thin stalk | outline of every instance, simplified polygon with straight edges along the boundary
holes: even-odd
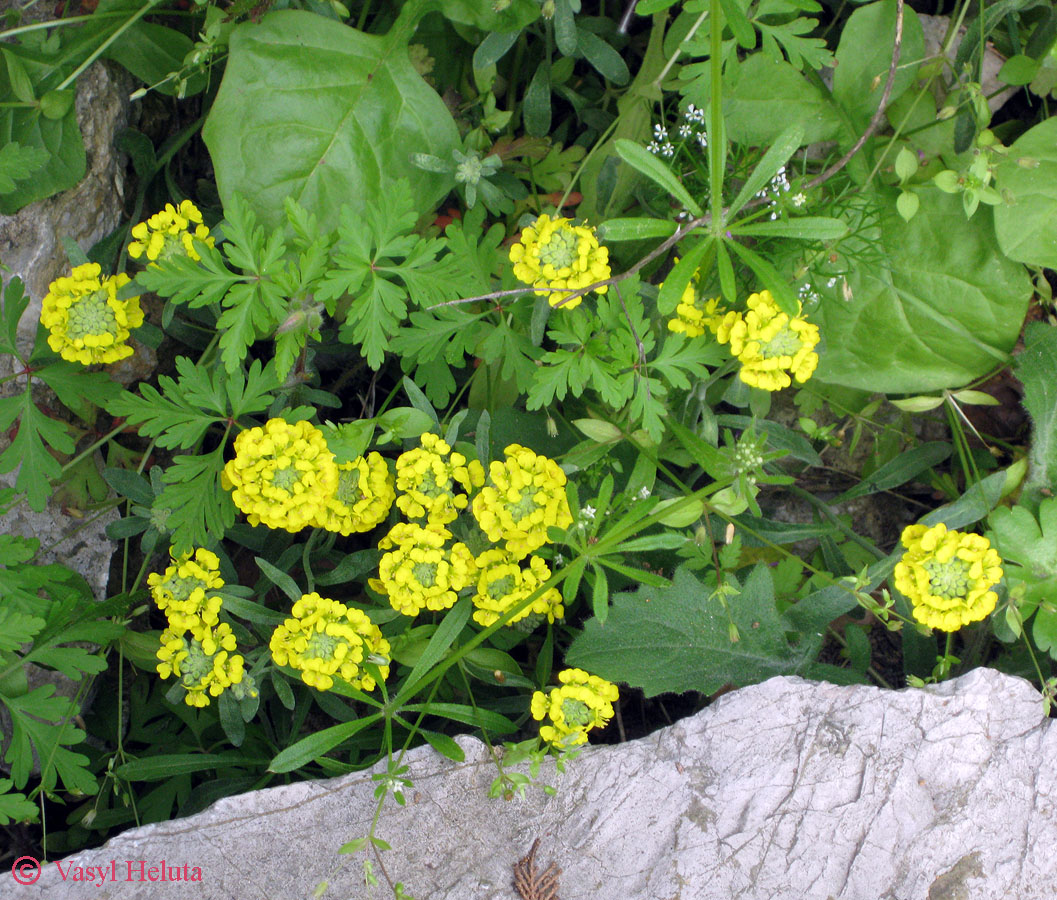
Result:
[[[710,106],[709,149],[711,229],[718,237],[723,233],[725,217],[722,204],[723,198],[722,193],[726,152],[726,143],[722,117],[722,24],[720,0],[711,0],[710,9],[711,20],[710,41],[711,101]]]
[[[91,65],[99,58],[106,49],[134,24],[150,12],[161,0],[148,0],[144,7],[135,13],[106,40],[94,50],[92,54],[63,81],[55,90],[60,92],[72,83]]]

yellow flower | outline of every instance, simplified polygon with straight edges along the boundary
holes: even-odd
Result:
[[[931,628],[952,632],[971,622],[982,620],[994,610],[998,596],[992,589],[1003,577],[1001,559],[984,536],[948,530],[942,523],[930,528],[921,524],[911,525],[904,529],[901,540],[906,549],[894,572],[895,587],[912,602],[914,619]]]
[[[231,491],[235,505],[246,514],[251,525],[263,524],[270,528],[297,532],[326,514],[327,501],[337,491],[339,478],[338,469],[321,431],[306,420],[291,424],[280,418],[272,418],[262,427],[256,427],[240,432],[234,443],[236,456],[224,466],[222,485]]]
[[[514,266],[513,272],[518,279],[537,288],[535,294],[547,297],[552,307],[558,305],[567,294],[560,292],[578,290],[596,282],[608,279],[611,273],[607,248],[600,246],[593,229],[585,225],[574,226],[571,219],[559,218],[552,219],[545,214],[523,230],[518,241],[511,246],[509,257]],[[577,296],[561,306],[570,310],[580,303],[581,297]],[[607,286],[596,288],[598,294],[605,294]]]
[[[690,282],[685,289],[676,310],[676,317],[669,320],[668,329],[673,332],[684,334],[689,338],[699,337],[709,329],[714,335],[726,312],[720,308],[720,300],[716,298],[705,300],[699,293],[699,273],[695,272]],[[664,288],[662,282],[659,288]],[[675,263],[680,262],[677,257]]]
[[[157,657],[160,661],[156,669],[164,680],[174,675],[179,678],[186,692],[185,701],[189,706],[204,707],[209,705],[211,697],[217,697],[226,689],[242,685],[245,678],[243,656],[231,652],[236,649],[236,641],[229,625],[222,623],[213,628],[204,627],[188,628],[171,626],[162,633]]]
[[[328,498],[319,516],[312,524],[347,536],[352,533],[369,531],[386,519],[395,497],[393,479],[386,462],[378,452],[371,452],[366,458],[358,457],[353,461],[337,465],[338,473],[338,485],[335,493]]]
[[[58,278],[49,285],[49,291],[43,299],[40,321],[50,332],[48,345],[65,360],[90,365],[94,363],[112,363],[132,355],[133,349],[126,342],[130,335],[130,330],[143,324],[143,313],[137,296],[122,300],[117,300],[117,291],[132,280],[126,273],[100,280],[101,269],[98,264],[88,263],[74,268],[69,276]]]
[[[427,518],[429,523],[443,526],[455,520],[460,510],[466,508],[470,491],[484,483],[483,466],[477,461],[467,461],[463,454],[451,451],[451,447],[437,435],[425,432],[420,439],[421,446],[401,454],[396,463],[396,487],[404,493],[396,499],[396,506],[410,519]]]
[[[763,291],[749,296],[747,303],[749,310],[742,316],[728,314],[717,328],[717,340],[730,343],[731,353],[741,361],[740,379],[748,385],[770,391],[780,390],[791,385],[791,375],[801,384],[810,378],[818,363],[818,355],[813,351],[819,340],[819,329],[799,316],[791,318],[780,310],[769,291]]]
[[[565,669],[558,676],[561,686],[552,688],[546,693],[538,691],[534,693],[531,702],[531,715],[539,722],[549,717],[551,724],[540,726],[540,736],[546,741],[561,747],[570,747],[585,743],[587,739],[587,732],[596,727],[605,727],[614,714],[612,704],[618,700],[619,694],[617,686],[599,677],[591,675],[580,669]]]
[[[492,625],[502,614],[521,603],[551,577],[551,571],[541,558],[532,555],[527,569],[522,569],[520,562],[504,550],[493,549],[482,552],[475,560],[478,569],[477,592],[472,599],[476,610],[473,615],[474,620],[486,627]],[[550,588],[506,623],[512,625],[532,615],[546,618],[551,623],[564,617],[563,599],[557,588]]]
[[[379,548],[385,550],[393,549],[383,555],[379,565],[379,578],[368,580],[372,588],[387,595],[393,608],[406,616],[415,616],[424,609],[441,610],[451,608],[458,598],[458,592],[473,583],[476,571],[473,555],[463,542],[448,544],[453,535],[441,525],[430,524],[425,527],[412,523],[398,523],[379,543]]]
[[[335,674],[359,690],[372,691],[376,684],[375,679],[361,665],[367,661],[377,662],[382,679],[388,678],[390,645],[382,636],[380,630],[365,613],[313,592],[302,596],[292,607],[292,616],[275,629],[269,644],[272,656],[278,665],[287,665],[300,670],[303,683],[322,691],[332,688]]]
[[[547,527],[568,528],[573,522],[565,491],[566,476],[556,462],[518,444],[511,444],[503,450],[507,458],[505,462],[494,461],[490,464],[488,481],[473,500],[472,511],[481,528],[493,543],[504,541],[507,550],[520,559],[548,542]]]
[[[129,244],[128,253],[133,260],[145,256],[152,264],[160,259],[164,261],[175,256],[184,255],[197,262],[201,258],[193,246],[193,238],[214,247],[214,238],[210,236],[209,229],[204,225],[201,213],[191,201],[184,199],[176,209],[170,202],[161,211],[133,227],[131,234],[136,239]]]
[[[213,592],[224,586],[224,582],[219,573],[219,559],[215,554],[200,547],[192,553],[186,553],[178,559],[170,554],[171,564],[162,574],[152,573],[148,576],[148,584],[156,604],[166,615],[171,628],[179,630],[216,626],[222,601],[220,597]]]

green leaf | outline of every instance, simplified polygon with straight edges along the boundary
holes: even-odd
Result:
[[[841,118],[831,99],[807,80],[787,62],[775,60],[763,53],[754,53],[739,64],[728,64],[726,68],[723,102],[725,122],[729,139],[737,143],[768,147],[789,128],[789,122],[798,123],[803,130],[802,142],[811,143],[834,139],[841,127]]]
[[[1057,379],[1053,376],[1057,369],[1057,330],[1044,323],[1029,323],[1024,332],[1024,350],[1016,356],[1015,370],[1024,388],[1022,404],[1031,417],[1033,427],[1029,458],[1030,462],[1029,474],[1024,487],[1024,502],[1033,507],[1057,485]]]
[[[680,302],[683,294],[702,264],[708,250],[713,246],[714,238],[709,236],[700,240],[682,256],[665,279],[660,288],[657,301],[657,310],[663,315],[670,315],[676,308]]]
[[[770,291],[779,309],[791,316],[799,315],[800,304],[790,284],[789,279],[783,276],[768,260],[745,245],[732,240],[726,240],[728,245],[754,273],[765,288]]]
[[[617,139],[615,143],[615,149],[622,159],[635,169],[656,183],[673,197],[695,217],[701,216],[703,211],[687,190],[676,177],[668,166],[638,143],[625,139]]]
[[[801,217],[787,219],[732,226],[730,230],[733,234],[753,236],[765,236],[824,241],[841,239],[849,232],[847,223],[839,219],[823,217]]]
[[[5,353],[21,359],[16,341],[19,321],[29,305],[30,299],[25,292],[25,285],[21,278],[16,275],[11,278],[4,290],[3,303],[0,307],[0,315],[3,319],[3,327],[0,331],[0,353]],[[1,158],[4,151],[0,151]]]
[[[995,187],[1011,201],[994,209],[995,230],[1002,252],[1011,259],[1031,265],[1057,268],[1057,230],[1053,227],[1057,217],[1057,118],[1048,118],[1025,133],[1011,146],[1008,156],[997,166],[995,173]],[[1030,160],[1031,164],[1026,167],[1020,164],[1020,160]]]
[[[827,382],[874,391],[917,394],[940,389],[961,387],[1008,360],[1008,352],[1016,342],[1032,291],[1031,281],[1021,266],[1006,259],[999,250],[991,231],[978,221],[967,222],[958,198],[923,190],[921,208],[912,221],[906,224],[889,206],[870,244],[885,255],[881,263],[855,267],[848,276],[849,299],[843,299],[838,289],[823,291],[823,301],[814,316],[827,343],[814,378]],[[976,214],[986,222],[988,209]]]
[[[33,177],[22,180],[12,190],[0,193],[0,214],[11,215],[29,203],[48,197],[74,186],[83,179],[86,169],[86,155],[73,102],[59,118],[52,118],[35,109],[24,108],[0,110],[0,147],[14,142],[24,149],[32,149],[47,155],[46,162],[33,172]],[[50,99],[48,109],[53,113],[59,108]],[[44,97],[54,96],[54,91]],[[72,93],[64,92],[72,99]],[[60,102],[66,102],[61,98],[55,98]]]
[[[520,30],[510,32],[490,32],[478,46],[473,57],[473,67],[478,70],[484,70],[497,63],[514,46],[520,34]]]
[[[154,511],[167,511],[166,527],[172,531],[171,541],[174,554],[190,552],[194,547],[208,545],[227,532],[235,520],[235,508],[229,492],[221,485],[221,475],[224,464],[223,452],[224,446],[220,445],[217,450],[204,456],[182,455],[174,457],[173,462],[162,476],[166,486],[153,504]]]
[[[606,79],[617,85],[626,85],[630,80],[630,73],[627,66],[619,52],[598,36],[584,29],[579,29],[578,34],[578,48],[588,62]]]
[[[263,574],[275,585],[281,589],[294,604],[302,599],[303,592],[291,576],[279,569],[263,558],[258,556],[255,561]]]
[[[419,689],[421,681],[427,677],[430,671],[446,654],[463,629],[470,616],[471,605],[466,597],[458,601],[445,615],[440,625],[431,637],[425,650],[402,685],[394,702],[399,707]]]
[[[114,768],[114,776],[130,781],[160,781],[179,775],[205,771],[213,771],[233,766],[254,764],[259,765],[262,760],[255,760],[238,753],[179,753],[175,754],[161,754],[129,761]]]
[[[11,791],[13,784],[12,779],[0,779],[0,826],[7,826],[13,822],[21,822],[35,820],[39,810],[35,802],[28,800],[24,794]]]
[[[16,142],[9,142],[0,149],[0,194],[12,192],[15,188],[15,182],[32,177],[49,159],[48,153],[41,149],[33,147],[24,147]]]
[[[62,465],[48,450],[48,445],[61,454],[73,454],[75,443],[66,423],[50,418],[34,404],[29,385],[22,394],[0,399],[0,431],[8,428],[18,419],[18,428],[14,438],[0,457],[0,474],[20,467],[14,488],[24,492],[31,509],[42,511],[52,493],[49,481],[62,474]]]
[[[669,220],[648,218],[616,218],[605,221],[598,229],[598,236],[600,240],[611,242],[630,241],[670,237],[677,229],[677,225]]]
[[[803,126],[797,122],[793,122],[773,142],[750,175],[729,208],[728,220],[769,183],[803,142]]]
[[[551,106],[550,63],[544,58],[539,64],[526,90],[522,105],[522,115],[525,128],[529,135],[536,137],[544,137],[549,133],[552,113]]]
[[[555,43],[559,52],[564,56],[574,56],[578,48],[578,35],[573,11],[570,0],[556,0],[553,21]]]
[[[794,675],[812,660],[818,643],[809,640],[796,647],[785,638],[788,627],[776,613],[772,579],[765,565],[756,566],[740,592],[729,599],[725,610],[717,597],[683,566],[676,570],[673,584],[667,588],[642,587],[633,593],[623,593],[613,596],[606,626],[590,618],[566,654],[566,662],[611,680],[642,688],[648,698],[664,692],[698,691],[709,694],[729,683],[740,686],[756,683],[776,675]],[[735,624],[740,638],[736,643],[730,640],[730,623]]]
[[[139,21],[123,32],[119,40],[114,41],[104,52],[104,58],[111,59],[120,64],[146,85],[153,86],[158,93],[169,96],[176,95],[180,86],[178,79],[169,79],[169,75],[183,69],[185,59],[193,50],[194,44],[185,34],[165,26]],[[192,71],[184,86],[182,96],[192,96],[200,92],[208,83],[205,73]]]
[[[1017,54],[1008,58],[997,75],[998,79],[1005,84],[1013,86],[1019,86],[1029,84],[1034,78],[1040,67],[1040,61],[1023,54]]]
[[[836,56],[837,63],[833,80],[833,97],[851,117],[857,136],[876,110],[880,102],[891,63],[896,20],[896,0],[880,0],[854,10],[843,28]],[[925,52],[924,36],[921,23],[913,9],[905,7],[903,15],[903,30],[899,61],[889,101],[894,101],[912,85]]]
[[[880,467],[857,485],[831,501],[832,504],[839,504],[858,497],[899,486],[947,459],[952,451],[951,444],[944,442],[929,442],[906,451]]]
[[[36,99],[33,87],[29,75],[19,57],[9,50],[3,50],[3,55],[12,92],[19,101],[26,103],[34,103]]]
[[[248,198],[261,220],[270,227],[283,223],[283,198],[290,196],[317,215],[323,231],[335,228],[342,205],[350,205],[356,218],[387,204],[394,182],[405,177],[409,182],[417,210],[428,209],[451,189],[451,178],[413,167],[409,152],[424,152],[447,160],[461,145],[453,118],[436,91],[415,71],[408,56],[405,30],[393,38],[366,34],[314,13],[294,9],[269,12],[259,23],[244,22],[231,31],[229,55],[223,81],[203,131],[225,207],[236,192]]]

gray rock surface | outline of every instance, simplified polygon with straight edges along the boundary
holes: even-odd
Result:
[[[1041,698],[1029,683],[988,670],[978,670],[936,688],[892,692],[779,678],[726,695],[700,714],[636,742],[586,750],[562,775],[542,773],[559,791],[554,798],[533,787],[525,798],[506,802],[485,797],[496,771],[486,748],[474,739],[460,739],[466,762],[450,764],[426,748],[409,753],[407,807],[387,803],[375,832],[393,846],[382,858],[389,877],[419,900],[512,900],[514,867],[539,837],[538,871],[557,864],[560,900],[732,900],[1049,900],[1057,895],[1057,730],[1042,715]],[[324,781],[289,785],[225,799],[195,817],[127,831],[102,848],[62,860],[68,880],[73,866],[103,867],[119,877],[96,888],[64,879],[50,862],[34,886],[0,889],[0,895],[19,900],[186,898],[237,900],[393,897],[375,860],[379,887],[365,888],[361,856],[337,856],[341,844],[365,834],[376,806],[369,772]],[[201,882],[141,882],[138,875],[163,862],[172,869],[201,869]]]
[[[115,149],[115,137],[128,123],[132,80],[123,70],[96,62],[77,81],[76,111],[86,151],[86,175],[73,189],[28,205],[12,216],[0,216],[0,258],[13,272],[3,274],[4,285],[13,273],[23,279],[31,302],[21,321],[18,335],[20,348],[30,349],[36,330],[43,296],[54,279],[68,272],[69,266],[61,241],[65,235],[86,250],[117,227],[122,217],[125,157]],[[10,360],[0,359],[0,376],[11,371],[2,367]]]

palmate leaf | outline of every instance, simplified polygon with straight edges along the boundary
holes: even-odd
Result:
[[[43,511],[51,494],[49,480],[58,477],[62,471],[61,463],[48,451],[48,445],[60,454],[72,454],[75,448],[75,442],[66,424],[49,417],[34,404],[28,384],[26,389],[22,394],[0,399],[0,431],[8,429],[17,419],[18,430],[10,445],[0,456],[0,474],[19,467],[19,471],[15,484],[16,489],[24,492],[32,510]]]
[[[237,419],[266,409],[273,399],[273,392],[279,387],[272,362],[262,368],[259,360],[255,360],[246,375],[240,369],[230,374],[223,369],[210,369],[198,366],[185,356],[176,359],[177,379],[162,375],[158,380],[162,392],[147,384],[140,385],[141,398],[127,391],[106,406],[111,415],[127,417],[129,424],[137,425],[143,435],[156,438],[161,447],[190,449],[198,445],[210,425],[224,424],[229,417]]]
[[[642,688],[648,698],[664,692],[698,691],[711,694],[728,683],[739,686],[757,683],[775,675],[791,675],[807,669],[818,648],[816,639],[792,646],[786,636],[791,627],[776,612],[772,576],[765,565],[756,566],[740,591],[729,599],[725,610],[715,592],[683,567],[677,569],[671,587],[640,586],[637,592],[614,594],[604,627],[595,619],[588,620],[566,655],[566,662],[611,680]],[[731,641],[731,624],[737,629],[737,641]]]
[[[166,486],[155,502],[155,509],[168,512],[165,525],[172,533],[171,541],[174,555],[189,552],[193,547],[205,545],[222,536],[235,522],[235,508],[229,492],[223,488],[220,479],[224,464],[223,445],[213,452],[204,456],[185,455],[176,457],[163,475]]]
[[[49,155],[45,150],[35,147],[24,147],[15,140],[0,148],[0,193],[9,193],[15,189],[15,182],[29,178],[48,161]]]
[[[35,759],[40,760],[42,788],[52,791],[60,778],[66,790],[79,791],[85,794],[94,794],[97,789],[95,777],[87,768],[89,758],[67,748],[84,740],[84,732],[72,725],[72,719],[78,712],[77,707],[67,698],[53,695],[56,689],[54,684],[48,684],[16,697],[0,693],[0,702],[6,706],[12,721],[11,743],[4,758],[11,764],[11,775],[16,787],[21,788],[26,785]]]
[[[417,218],[410,186],[406,180],[397,181],[383,206],[357,216],[348,206],[343,209],[336,244],[332,255],[333,267],[316,290],[316,297],[325,303],[332,316],[337,310],[337,302],[343,295],[352,294],[339,335],[344,342],[357,343],[372,369],[380,368],[392,337],[406,318],[408,303],[428,307],[457,297],[463,280],[459,258],[453,256],[437,261],[445,242],[436,239],[426,240],[412,232]]]

